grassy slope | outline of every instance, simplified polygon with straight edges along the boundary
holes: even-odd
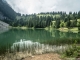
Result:
[[[42,16],[46,17],[44,16],[52,16],[54,19],[55,15],[56,17],[60,17],[60,15],[58,14],[52,15],[54,14],[37,14],[37,16],[40,16],[38,17]]]

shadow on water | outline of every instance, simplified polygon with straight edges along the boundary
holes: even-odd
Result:
[[[10,52],[11,45],[9,44],[5,45],[7,46],[2,45],[4,46],[0,46],[0,55],[4,55],[9,52]]]

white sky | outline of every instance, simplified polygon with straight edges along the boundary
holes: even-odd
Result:
[[[70,11],[74,12],[75,11],[76,12],[80,10],[80,0],[6,0],[11,7],[17,12],[24,14],[29,14],[36,13],[45,12],[58,11],[66,11],[68,13]]]

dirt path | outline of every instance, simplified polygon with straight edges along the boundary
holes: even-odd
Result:
[[[28,57],[24,59],[21,60],[61,60],[59,55],[58,54],[48,53],[47,54],[37,55],[31,56],[33,57]]]

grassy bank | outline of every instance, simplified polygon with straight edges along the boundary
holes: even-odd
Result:
[[[35,30],[33,29],[43,29],[47,31],[52,32],[54,30],[58,30],[62,32],[69,32],[78,33],[79,32],[78,27],[68,28],[63,27],[65,28],[54,28],[50,27],[42,28],[37,28],[31,27],[31,28],[23,26],[24,27],[9,27],[12,29],[23,29],[24,30],[31,29]]]
[[[79,32],[78,27],[75,27],[71,28],[59,28],[58,30],[63,32],[67,32],[70,31],[76,33],[78,33]]]
[[[12,27],[10,28],[17,29],[46,29],[44,30],[49,29],[48,27],[44,28],[40,28],[28,27],[22,26],[24,27]]]

